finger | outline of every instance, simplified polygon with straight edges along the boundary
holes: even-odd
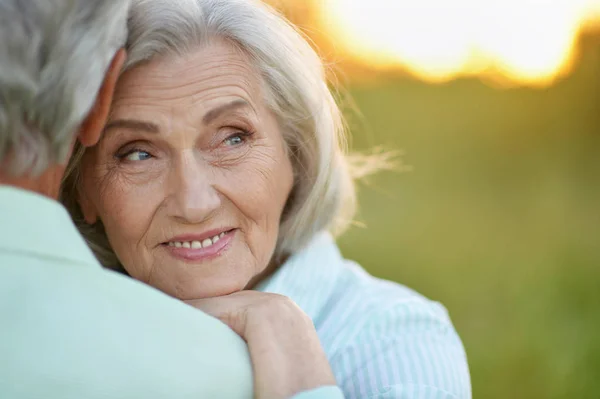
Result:
[[[230,306],[227,302],[227,300],[220,297],[215,298],[198,299],[188,300],[183,301],[189,305],[205,312],[211,315],[216,316],[226,311]]]
[[[240,307],[249,307],[261,302],[267,300],[271,297],[275,297],[277,295],[264,293],[253,291],[241,291],[222,296],[207,298],[187,300],[184,300],[185,303],[209,313],[218,313],[223,312]]]
[[[246,312],[245,310],[247,305],[246,301],[232,300],[231,298],[223,297],[215,297],[217,298],[212,298],[193,300],[188,300],[184,302],[218,319],[244,338],[244,335],[246,323]]]

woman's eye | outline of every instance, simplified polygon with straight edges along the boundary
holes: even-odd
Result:
[[[143,161],[151,158],[151,156],[148,152],[139,150],[133,150],[121,158],[125,159],[125,160],[134,162],[135,161]]]
[[[242,134],[236,134],[229,137],[224,141],[226,145],[231,146],[235,146],[243,143],[244,141],[244,137],[243,139]]]

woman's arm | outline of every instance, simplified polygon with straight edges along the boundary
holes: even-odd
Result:
[[[288,298],[280,295],[250,291],[244,291],[221,297],[186,301],[189,304],[223,321],[247,342],[254,371],[255,394],[259,398],[287,398],[294,397],[299,399],[344,398],[340,390],[335,387],[336,383],[330,366],[321,345],[312,321],[295,303]]]

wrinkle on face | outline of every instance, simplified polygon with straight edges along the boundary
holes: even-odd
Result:
[[[279,221],[293,184],[293,170],[277,118],[264,103],[264,83],[247,56],[226,42],[215,42],[185,56],[159,58],[123,73],[116,90],[110,121],[127,120],[139,121],[142,131],[144,122],[156,125],[157,131],[144,132],[115,123],[106,133],[91,155],[86,155],[89,168],[84,168],[84,179],[94,184],[84,184],[85,194],[91,198],[117,256],[130,275],[178,298],[189,299],[223,295],[243,289],[268,267],[279,235]],[[231,245],[221,256],[205,262],[192,263],[173,258],[163,245],[173,237],[184,234],[198,234],[220,227],[237,229]],[[132,148],[149,155],[142,160],[124,161],[114,155],[121,150],[126,152]],[[232,103],[248,103],[245,107],[232,107],[208,122],[204,119],[213,109]],[[229,144],[228,138],[244,132],[243,144]]]

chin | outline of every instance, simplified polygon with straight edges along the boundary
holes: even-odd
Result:
[[[174,284],[150,284],[169,295],[181,300],[187,300],[209,298],[227,295],[244,290],[251,279],[232,279],[231,274],[226,273],[222,275],[200,276],[190,276],[186,272],[187,276],[184,278],[177,279],[178,282]]]

